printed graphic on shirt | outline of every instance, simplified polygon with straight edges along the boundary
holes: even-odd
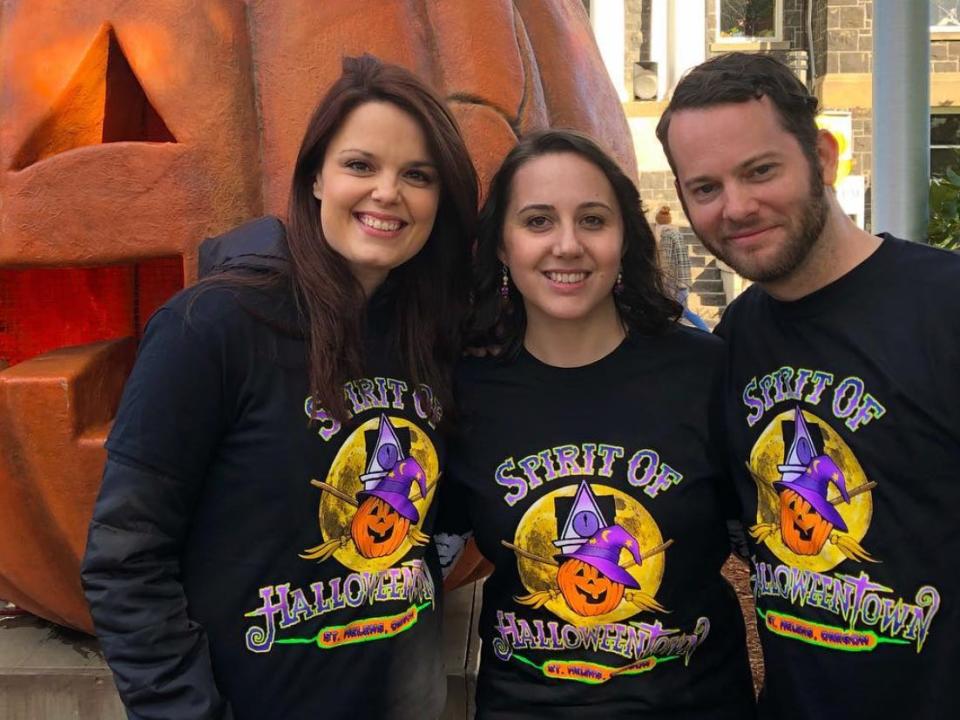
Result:
[[[874,557],[865,538],[873,520],[873,491],[877,485],[867,477],[855,454],[828,422],[798,406],[773,417],[754,444],[747,464],[758,489],[757,518],[749,533],[781,562],[775,565],[754,557],[754,590],[764,628],[781,636],[829,649],[853,652],[873,651],[882,644],[914,645],[920,653],[940,604],[940,592],[929,584],[919,588],[910,601],[896,595],[898,591],[872,580],[866,568],[884,559]],[[837,626],[803,618],[805,607],[828,611],[839,617]],[[765,598],[783,598],[796,607],[796,615],[763,608]],[[856,563],[862,568],[857,575],[829,572],[845,561]],[[858,422],[851,430],[862,427]]]
[[[409,419],[383,412],[358,426],[343,442],[323,480],[310,480],[318,490],[318,523],[322,542],[301,552],[302,560],[320,564],[336,560],[351,573],[313,582],[307,587],[293,587],[287,582],[259,588],[260,607],[245,614],[257,623],[246,630],[246,646],[251,652],[268,653],[277,645],[308,644],[322,650],[393,637],[415,626],[422,611],[434,607],[435,585],[421,552],[406,560],[411,550],[425,545],[430,538],[420,530],[434,497],[439,476],[439,459],[428,434]],[[357,609],[360,617],[346,624],[323,622],[325,615],[349,608]],[[409,602],[407,609],[390,613],[377,612],[377,603]],[[287,636],[283,631],[318,620],[321,627],[311,627],[308,635]],[[400,393],[394,393],[394,402],[403,403]],[[307,402],[308,413],[317,411]]]
[[[856,457],[840,436],[827,424],[798,407],[775,417],[756,441],[750,457],[749,468],[758,487],[757,522],[749,531],[758,542],[764,542],[777,558],[791,566],[820,572],[830,570],[844,560],[876,562],[861,543],[870,525],[873,509],[871,490],[876,484],[868,481]]]
[[[660,619],[647,622],[632,619],[640,613],[657,614],[669,612],[655,599],[664,575],[667,551],[673,541],[664,539],[651,513],[633,497],[615,488],[583,479],[578,485],[568,485],[547,493],[528,508],[518,525],[513,542],[502,543],[516,554],[519,578],[527,592],[514,598],[520,606],[545,609],[564,622],[523,619],[520,612],[496,611],[498,624],[492,645],[494,653],[504,662],[512,658],[540,669],[548,677],[596,684],[651,670],[659,663],[683,657],[686,662],[709,633],[709,619],[701,618],[690,632],[664,627]],[[553,657],[539,664],[523,653],[530,650],[570,653],[574,657]],[[575,657],[586,653],[610,653],[612,664]]]
[[[518,574],[528,594],[517,599],[521,604],[544,608],[566,621],[587,626],[622,621],[642,610],[665,611],[654,598],[663,577],[665,551],[670,543],[665,543],[650,513],[632,497],[614,488],[582,481],[579,486],[567,486],[543,496],[527,510],[517,528],[514,543],[508,545],[517,555]]]
[[[393,565],[413,547],[425,545],[429,538],[419,529],[435,493],[440,463],[428,434],[403,417],[389,417],[384,413],[358,427],[342,445],[324,481],[313,479],[312,483],[322,490],[318,516],[323,542],[301,554],[304,559],[324,560],[332,556],[354,571],[376,571]]]

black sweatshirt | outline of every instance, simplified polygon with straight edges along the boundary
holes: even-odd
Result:
[[[352,418],[342,424],[332,419],[308,394],[305,342],[282,328],[296,325],[292,301],[281,292],[221,287],[185,290],[151,318],[107,445],[109,455],[82,574],[97,633],[131,717],[185,720],[204,718],[388,718],[419,719],[439,716],[445,692],[440,645],[439,569],[434,548],[426,541],[432,530],[437,479],[444,454],[430,389],[415,387],[399,373],[395,358],[383,347],[389,296],[371,300],[366,374],[344,387]]]

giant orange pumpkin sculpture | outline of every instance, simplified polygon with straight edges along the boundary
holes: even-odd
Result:
[[[79,563],[105,457],[103,446],[140,333],[150,313],[177,289],[196,280],[198,241],[263,212],[282,213],[298,142],[312,106],[339,72],[341,55],[367,52],[413,69],[444,94],[461,124],[482,178],[486,181],[518,134],[550,124],[583,129],[605,142],[632,176],[635,168],[628,128],[599,56],[580,0],[485,0],[481,2],[317,2],[313,0],[209,0],[202,2],[99,0],[66,4],[49,0],[4,0],[0,6],[0,387],[0,596],[52,621],[91,630],[79,583]]]

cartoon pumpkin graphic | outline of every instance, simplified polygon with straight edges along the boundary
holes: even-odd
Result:
[[[357,508],[350,524],[349,530],[301,553],[300,558],[326,560],[339,549],[353,543],[359,554],[368,559],[384,557],[396,551],[406,539],[413,545],[425,545],[430,538],[416,526],[420,519],[419,512],[409,497],[412,485],[416,484],[422,497],[426,498],[429,490],[424,469],[414,457],[409,456],[402,459],[379,480],[370,481],[370,488],[358,492],[355,499],[329,483],[313,479],[312,484]]]
[[[593,617],[606,614],[616,609],[622,601],[627,601],[638,610],[667,611],[654,598],[640,589],[640,584],[626,569],[632,565],[641,565],[644,556],[636,539],[619,524],[601,528],[578,548],[560,560],[556,576],[557,589],[538,591],[514,598],[520,603],[539,609],[560,595],[570,609],[582,617]],[[501,541],[504,546],[521,556],[549,565],[557,565],[557,561],[537,555],[506,541]],[[647,557],[664,552],[674,541],[669,540],[646,552]],[[634,558],[626,567],[619,564],[620,554],[625,548]]]
[[[639,589],[639,584],[619,563],[620,552],[623,548],[631,553],[637,566],[643,562],[636,540],[622,526],[614,525],[599,530],[567,559],[561,562],[557,575],[557,583],[565,601],[572,610],[583,616],[593,616],[608,613],[617,607],[622,599],[626,588]]]
[[[643,553],[636,537],[618,523],[607,524],[606,513],[615,513],[615,502],[612,496],[597,497],[586,480],[582,480],[568,506],[565,495],[554,499],[557,520],[564,514],[567,519],[557,525],[557,534],[551,544],[561,551],[558,559],[541,555],[506,541],[500,541],[520,557],[557,568],[549,588],[533,591],[514,599],[521,604],[539,608],[562,598],[565,605],[579,617],[594,618],[612,613],[625,601],[638,610],[666,611],[649,593],[641,591],[640,584],[627,568],[641,565],[643,560],[665,551],[674,541],[669,540]],[[620,566],[620,554],[626,549],[632,557],[626,566]]]
[[[784,545],[793,553],[803,556],[817,556],[828,541],[837,546],[848,559],[876,562],[868,553],[848,532],[848,527],[836,506],[841,502],[849,504],[853,496],[871,490],[875,483],[868,483],[848,491],[846,479],[841,469],[828,454],[813,456],[815,444],[801,410],[797,407],[794,417],[795,437],[779,469],[781,479],[771,484],[779,496],[779,516],[776,522],[758,523],[750,528],[750,534],[759,542],[763,542],[778,529]],[[830,485],[835,486],[839,492],[839,497],[827,498]]]
[[[367,558],[380,557],[390,554],[398,548],[409,529],[410,520],[402,515],[385,501],[377,497],[368,497],[359,507],[351,523],[351,534],[360,554]]]
[[[847,525],[835,506],[839,502],[849,503],[854,495],[870,490],[875,484],[869,483],[848,492],[843,474],[833,460],[828,455],[821,455],[812,459],[805,471],[797,479],[773,482],[773,487],[780,491],[780,515],[778,523],[758,523],[750,528],[750,533],[758,542],[762,542],[779,528],[781,537],[787,548],[798,555],[807,556],[817,556],[828,541],[840,549],[844,556],[851,560],[877,562],[847,531]],[[838,498],[827,499],[829,484],[834,484],[841,494]]]
[[[557,575],[557,583],[569,607],[580,615],[587,616],[604,614],[613,610],[619,605],[624,593],[624,585],[614,581],[607,577],[595,567],[581,560],[571,559],[560,564]]]
[[[411,523],[419,522],[419,513],[409,498],[411,486],[415,481],[418,485],[423,498],[427,495],[427,487],[423,469],[414,458],[408,457],[398,463],[374,489],[358,493],[357,498],[360,504],[351,524],[351,536],[360,554],[367,558],[382,557],[395,552],[409,532]]]
[[[830,456],[822,455],[813,459],[803,474],[791,482],[782,481],[774,482],[773,486],[780,491],[780,528],[783,541],[793,552],[802,555],[814,555],[819,554],[834,527],[846,533],[847,526],[836,507],[826,499],[830,483],[837,487],[845,503],[850,499],[842,473]]]

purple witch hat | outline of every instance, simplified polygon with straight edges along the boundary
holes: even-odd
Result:
[[[618,564],[621,550],[625,548],[632,554],[637,565],[642,563],[638,541],[620,525],[615,524],[600,529],[574,552],[568,556],[582,561],[592,566],[612,580],[628,587],[639,588],[639,583]]]
[[[380,498],[402,516],[415,523],[419,521],[419,513],[409,498],[411,485],[415,482],[419,485],[421,497],[425,497],[427,493],[425,471],[415,458],[409,456],[400,460],[373,489],[359,491],[356,496],[359,502],[370,496]]]
[[[838,489],[843,500],[849,504],[850,496],[847,490],[845,478],[842,472],[833,460],[828,455],[819,455],[811,460],[802,475],[792,481],[775,481],[772,486],[777,490],[792,490],[808,501],[817,512],[839,530],[847,532],[847,526],[836,508],[827,498],[829,484],[833,483]]]

